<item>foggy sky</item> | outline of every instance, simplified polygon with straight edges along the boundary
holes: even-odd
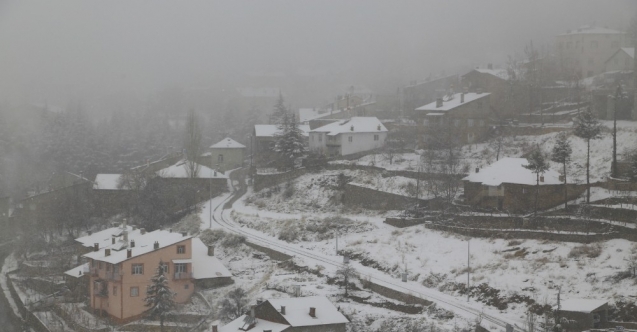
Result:
[[[359,82],[375,88],[389,88],[445,70],[449,72],[487,62],[505,63],[507,55],[522,51],[529,39],[537,45],[552,43],[554,35],[593,22],[613,28],[625,28],[636,10],[637,6],[632,0],[593,1],[583,0],[547,0],[517,1],[512,0],[388,1],[367,0],[171,1],[152,0],[144,1],[113,0],[105,1],[0,1],[0,98],[17,102],[50,100],[63,101],[71,97],[88,98],[123,91],[143,95],[167,86],[207,86],[219,84],[246,84],[245,74],[251,72],[282,72],[288,74],[311,71],[330,77],[338,77],[338,81]]]

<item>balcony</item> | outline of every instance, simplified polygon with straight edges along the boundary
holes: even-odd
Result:
[[[110,271],[107,271],[105,275],[105,279],[112,281],[121,281],[121,275],[118,273]]]
[[[192,279],[192,273],[190,272],[176,272],[174,275],[174,280],[179,280]]]

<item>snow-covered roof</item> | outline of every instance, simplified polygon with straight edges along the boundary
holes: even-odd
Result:
[[[437,103],[436,101],[417,108],[414,110],[419,111],[448,111],[460,106],[488,96],[491,94],[489,93],[465,93],[464,99],[464,103],[461,103],[461,93],[455,93],[451,99],[443,98],[443,103],[441,107],[436,107]]]
[[[223,277],[232,277],[231,273],[221,262],[221,261],[214,256],[208,256],[208,247],[198,238],[192,238],[192,253],[193,279],[203,279]]]
[[[117,227],[113,227],[103,230],[87,235],[74,239],[85,247],[93,247],[95,243],[98,243],[100,249],[113,247],[117,248],[118,247],[117,243],[122,239],[124,232],[124,228],[121,226]],[[125,226],[127,231],[129,240],[131,240],[140,235],[142,230],[138,229],[133,230],[133,227],[129,226]],[[116,238],[116,243],[114,246],[111,238]]]
[[[495,76],[504,80],[508,80],[509,78],[509,74],[507,70],[502,68],[491,69],[485,68],[476,68],[475,70],[478,72]]]
[[[69,270],[64,272],[67,275],[75,278],[79,278],[84,276],[85,274],[89,272],[89,263],[86,263]]]
[[[629,57],[634,59],[634,48],[629,48],[623,47],[625,48],[621,48],[614,53],[613,54],[613,55],[606,60],[605,63],[610,61],[612,59],[618,54],[616,53],[622,52],[626,53]]]
[[[560,306],[560,310],[563,311],[577,312],[590,313],[602,306],[608,303],[606,300],[583,299],[579,299],[573,298],[575,299],[569,299],[561,301]]]
[[[338,110],[331,112],[329,111],[331,110],[321,109],[306,108],[303,108],[299,109],[299,122],[303,123],[311,120],[328,116],[342,112],[344,110]]]
[[[290,327],[289,325],[281,324],[260,319],[257,319],[255,326],[250,331],[265,331],[270,330],[273,332],[280,332]],[[246,330],[241,329],[244,325],[247,315],[243,315],[224,326],[218,328],[218,332],[242,332]]]
[[[156,174],[164,178],[189,178],[186,162],[185,160],[182,160],[177,163],[173,165],[158,171]],[[208,167],[203,165],[199,165],[199,169],[197,174],[197,178],[229,178],[224,174],[216,171]]]
[[[210,146],[210,148],[246,148],[246,146],[234,140],[229,137],[225,138],[219,142]]]
[[[330,136],[334,136],[343,133],[359,133],[382,132],[387,132],[386,128],[377,117],[352,117],[351,119],[334,122],[318,128],[311,130],[311,132],[326,132]]]
[[[156,230],[134,238],[135,242],[135,247],[131,248],[131,257],[127,257],[127,250],[111,250],[110,256],[105,256],[105,251],[101,247],[99,251],[93,251],[83,255],[85,257],[113,264],[116,264],[124,261],[128,259],[140,256],[155,250],[154,245],[155,241],[158,241],[160,249],[180,242],[187,241],[193,237],[188,235],[185,236],[180,233],[166,231],[164,230]]]
[[[324,296],[312,296],[308,297],[301,297],[274,299],[266,300],[276,309],[280,309],[281,305],[286,307],[286,314],[282,315],[293,327],[348,323],[348,319]],[[309,316],[310,307],[315,308],[315,317]]]
[[[586,25],[580,27],[576,29],[570,30],[569,31],[565,33],[560,35],[561,36],[581,34],[625,34],[625,32],[620,31],[604,27],[600,27],[594,26]]]
[[[118,188],[118,184],[122,175],[123,174],[97,174],[96,178],[93,185],[93,189],[100,190],[125,190],[130,189],[125,186],[121,188]]]
[[[277,125],[269,124],[262,124],[258,125],[255,125],[255,137],[275,137],[280,131]],[[303,135],[304,136],[308,136],[310,131],[310,125],[299,125],[299,128]]]
[[[532,185],[536,185],[536,175],[530,170],[523,167],[523,165],[528,165],[528,160],[524,158],[503,158],[498,161],[480,170],[476,173],[472,173],[463,179],[472,182],[476,182],[491,186],[498,186],[503,183]],[[544,181],[539,185],[553,185],[563,183],[559,180],[560,174],[556,171],[550,169],[540,175],[544,177]]]

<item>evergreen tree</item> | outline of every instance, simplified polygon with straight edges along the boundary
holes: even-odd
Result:
[[[567,210],[567,202],[568,198],[567,189],[567,164],[570,163],[571,158],[572,150],[567,134],[563,132],[559,136],[558,134],[557,140],[553,148],[551,156],[551,161],[562,164],[563,166],[564,200],[564,206]]]
[[[148,314],[151,317],[159,317],[160,321],[160,330],[163,331],[163,326],[165,315],[173,309],[175,305],[174,300],[175,294],[168,286],[168,280],[165,275],[166,265],[163,261],[160,261],[154,276],[151,279],[151,283],[147,288],[145,302],[145,306],[150,307]]]
[[[549,169],[549,166],[545,159],[543,154],[539,149],[535,149],[527,158],[528,164],[522,166],[525,168],[530,170],[536,174],[536,188],[535,203],[534,214],[537,215],[538,207],[539,185],[540,179],[540,175]]]
[[[202,134],[198,122],[198,118],[194,110],[190,110],[186,125],[186,134],[184,142],[184,147],[186,158],[185,166],[188,177],[192,178],[196,178],[200,169],[199,160],[202,153],[201,143],[202,141]]]
[[[282,163],[288,168],[290,169],[294,167],[294,162],[296,159],[304,154],[305,150],[303,135],[296,120],[294,115],[290,116],[284,112],[282,124],[279,127],[280,132],[277,139],[274,150],[280,154],[282,159]]]
[[[280,124],[282,123],[284,119],[284,115],[285,115],[290,112],[289,111],[285,106],[283,97],[281,93],[279,93],[279,97],[276,102],[274,106],[274,110],[270,116],[270,123],[273,124]]]
[[[601,124],[592,112],[590,108],[588,108],[577,116],[575,123],[575,130],[574,134],[582,139],[586,140],[587,144],[586,178],[587,184],[587,198],[586,202],[590,204],[590,141],[601,138]]]

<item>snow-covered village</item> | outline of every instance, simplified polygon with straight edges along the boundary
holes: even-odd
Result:
[[[632,0],[442,1],[324,0],[200,1],[179,2],[155,0],[93,2],[70,0],[62,2],[5,0],[0,5],[0,331],[59,332],[153,331],[160,332],[622,332],[637,331],[637,2]]]

